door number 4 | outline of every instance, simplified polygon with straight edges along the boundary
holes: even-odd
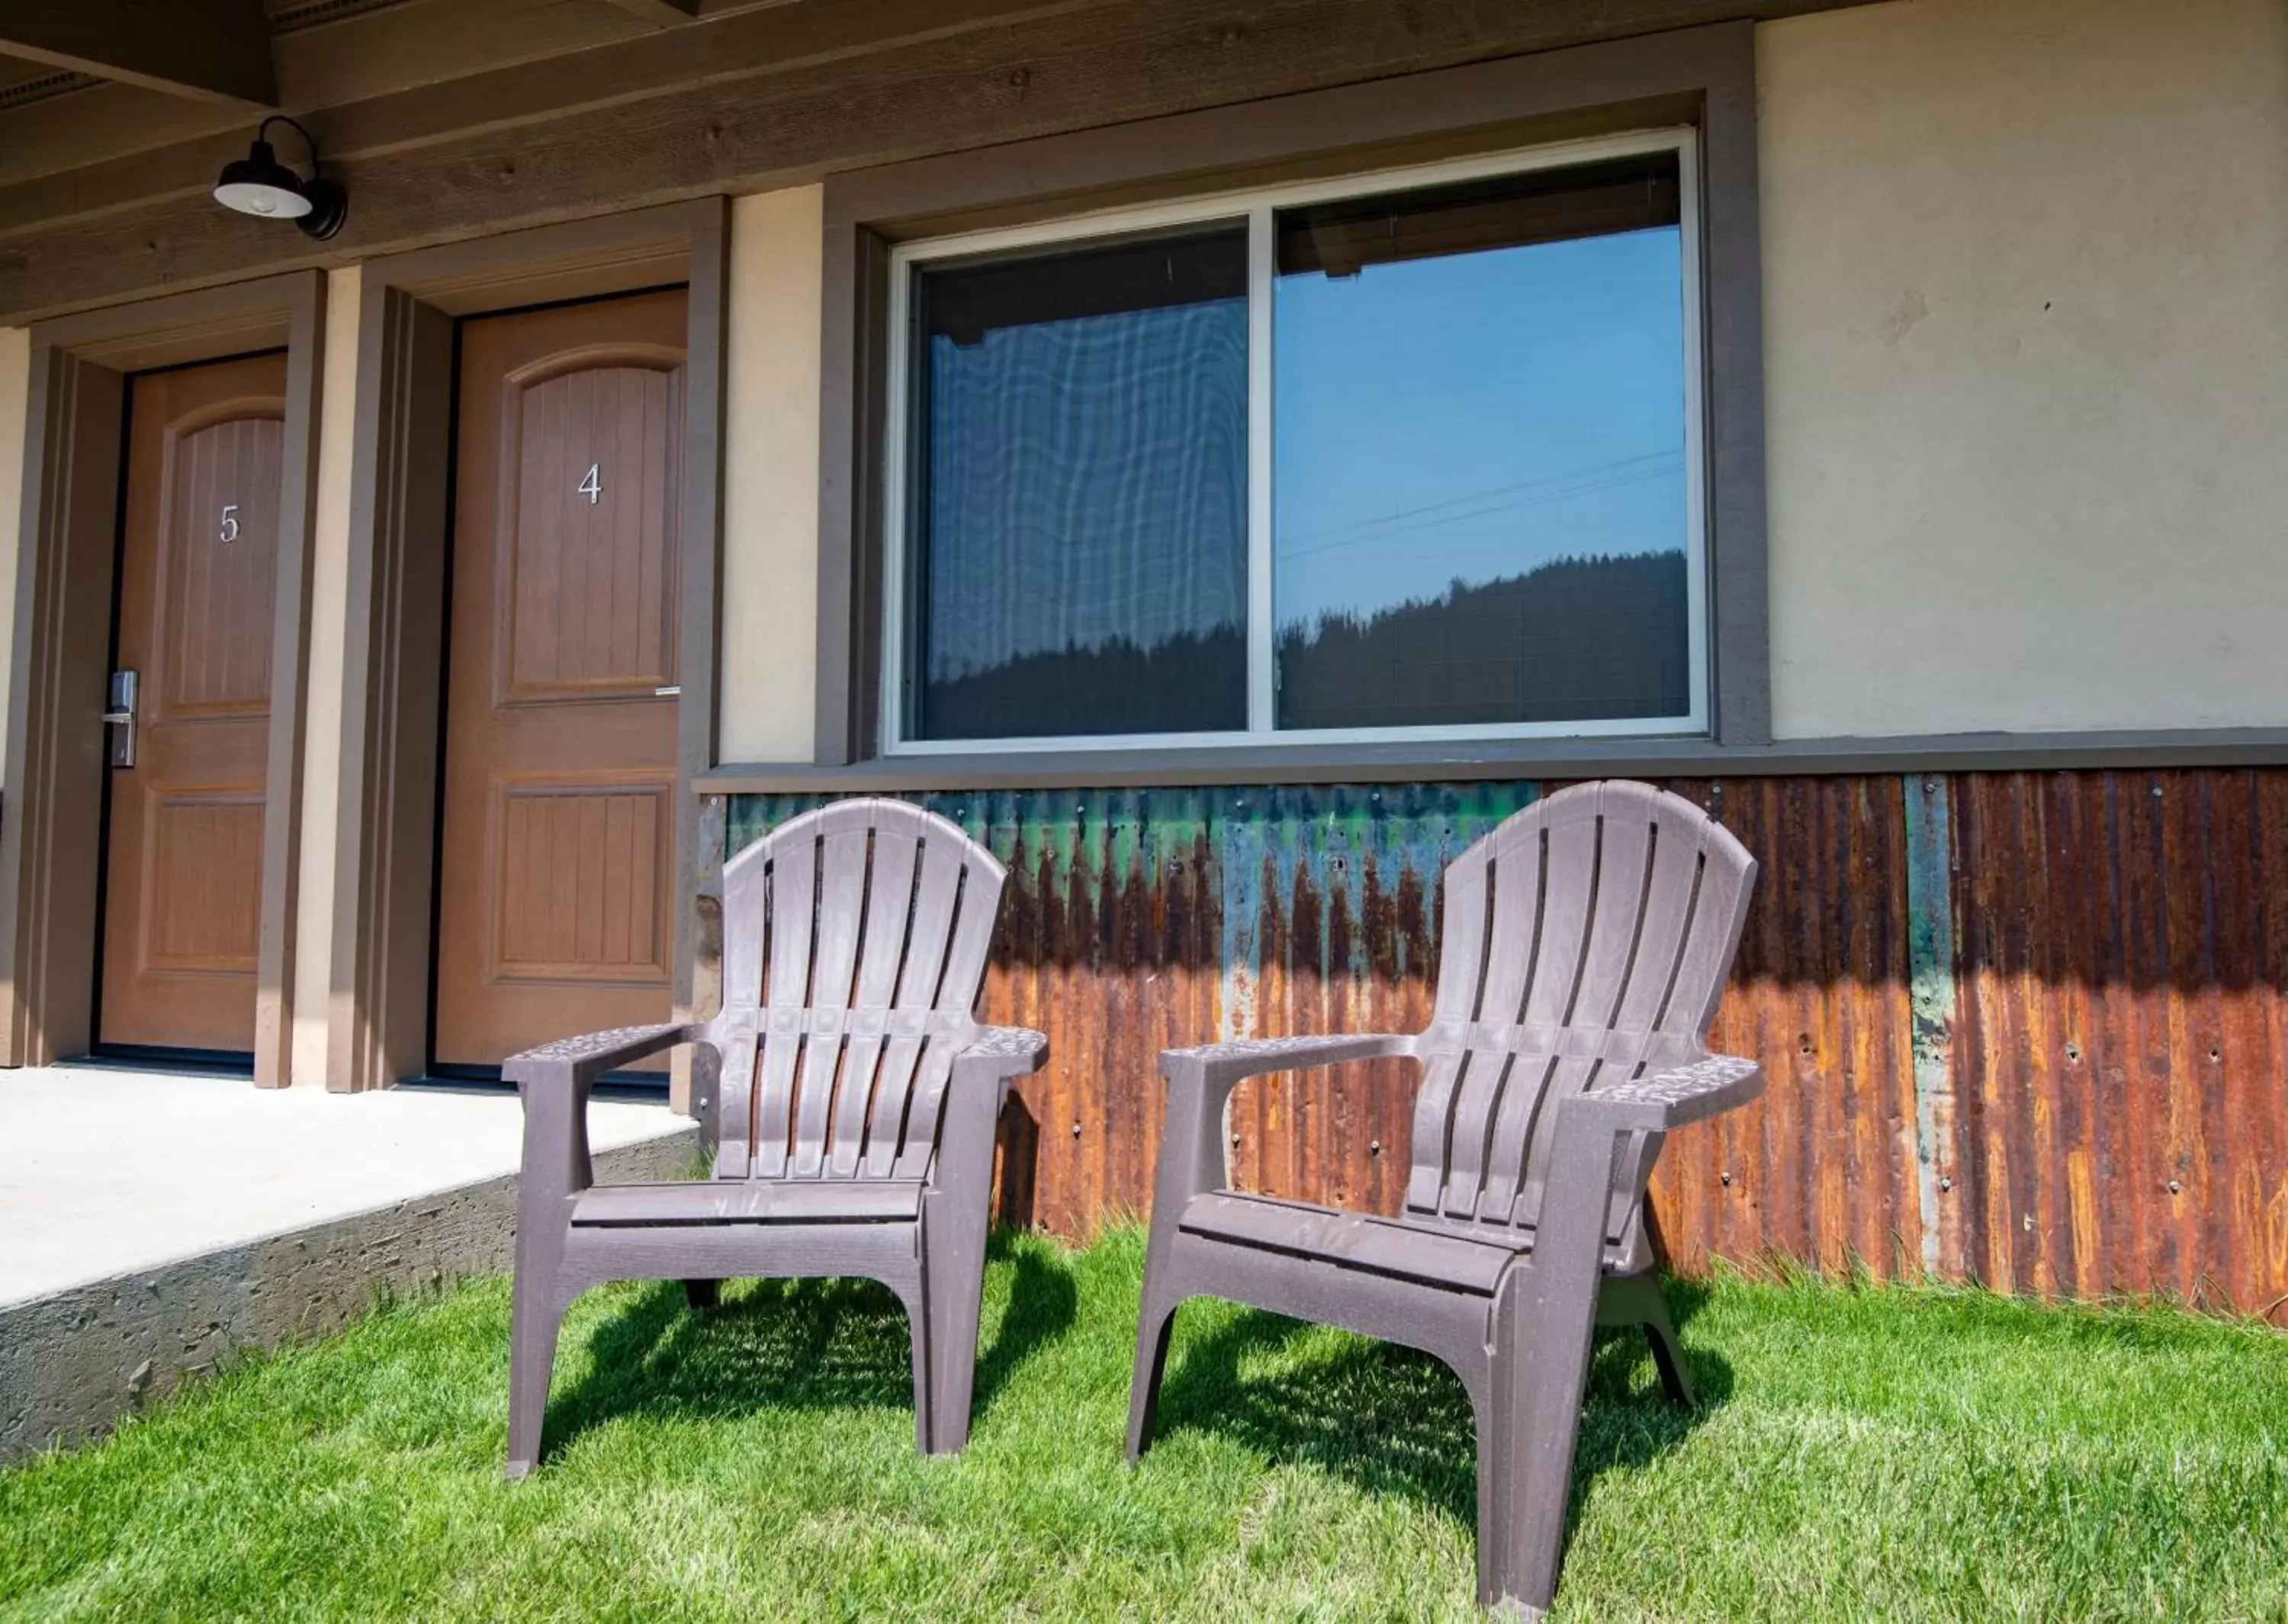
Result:
[[[591,505],[596,505],[600,496],[600,465],[592,462],[584,477],[576,487],[578,493],[586,496]]]

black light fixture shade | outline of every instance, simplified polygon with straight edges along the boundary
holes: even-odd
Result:
[[[213,190],[218,202],[239,212],[264,218],[299,218],[311,212],[312,205],[299,177],[279,162],[269,142],[259,139],[254,141],[248,157],[226,164]]]
[[[280,115],[265,119],[246,158],[226,164],[212,192],[217,201],[235,211],[264,218],[292,218],[305,234],[319,241],[331,237],[339,228],[346,213],[346,194],[338,184],[322,178],[315,142],[296,121]],[[273,123],[285,123],[301,133],[310,154],[311,178],[305,180],[280,161],[265,137]]]

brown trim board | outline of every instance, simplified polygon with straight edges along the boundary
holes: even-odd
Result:
[[[62,318],[34,326],[7,742],[8,814],[0,827],[0,1065],[42,1065],[83,1051],[91,1044],[104,753],[100,719],[107,671],[126,380],[133,372],[282,345],[288,357],[257,979],[255,1081],[282,1087],[289,1079],[319,407],[325,288],[323,273],[309,270]]]
[[[711,764],[715,742],[722,442],[722,354],[727,316],[727,202],[710,197],[371,260],[362,269],[357,416],[353,455],[336,898],[326,1086],[339,1092],[387,1086],[426,1068],[431,977],[430,949],[453,398],[454,317],[681,281],[688,284],[677,828],[679,863],[672,979],[677,1009],[690,1011],[702,936],[697,897],[715,890],[720,844],[704,849],[701,798],[689,784]],[[688,1084],[679,1071],[679,1105]]]
[[[1220,746],[1155,750],[1009,751],[892,757],[839,766],[805,763],[726,763],[699,778],[703,796],[823,793],[842,796],[965,791],[1327,783],[1376,783],[1631,777],[1815,776],[1921,772],[2177,770],[2288,766],[2288,728],[2245,727],[1791,739],[1756,747],[1724,747],[1703,739],[1649,738],[1553,739],[1454,744]]]
[[[882,559],[887,535],[879,498],[886,407],[882,397],[889,244],[902,239],[1065,216],[1096,208],[1664,124],[1696,123],[1702,166],[1712,737],[1725,746],[1759,746],[1770,741],[1761,322],[1753,25],[1743,20],[1544,52],[1041,139],[830,177],[824,195],[815,752],[821,768],[869,762],[878,753]]]

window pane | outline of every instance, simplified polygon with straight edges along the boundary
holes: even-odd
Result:
[[[1274,313],[1274,590],[1280,727],[1334,728],[1681,717],[1690,711],[1684,333],[1676,158],[1667,154],[1282,212]]]
[[[1246,726],[1247,320],[1243,226],[1008,262],[927,269],[918,276],[916,446],[909,737],[967,739],[1237,729]]]

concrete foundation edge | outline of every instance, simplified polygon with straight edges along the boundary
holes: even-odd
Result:
[[[272,1238],[72,1288],[0,1309],[0,1464],[99,1436],[120,1416],[167,1393],[188,1375],[211,1371],[232,1355],[303,1341],[338,1329],[385,1295],[408,1295],[452,1279],[509,1270],[513,1259],[517,1178],[506,1175]],[[697,1128],[595,1154],[598,1182],[637,1182],[683,1176],[698,1151]]]

